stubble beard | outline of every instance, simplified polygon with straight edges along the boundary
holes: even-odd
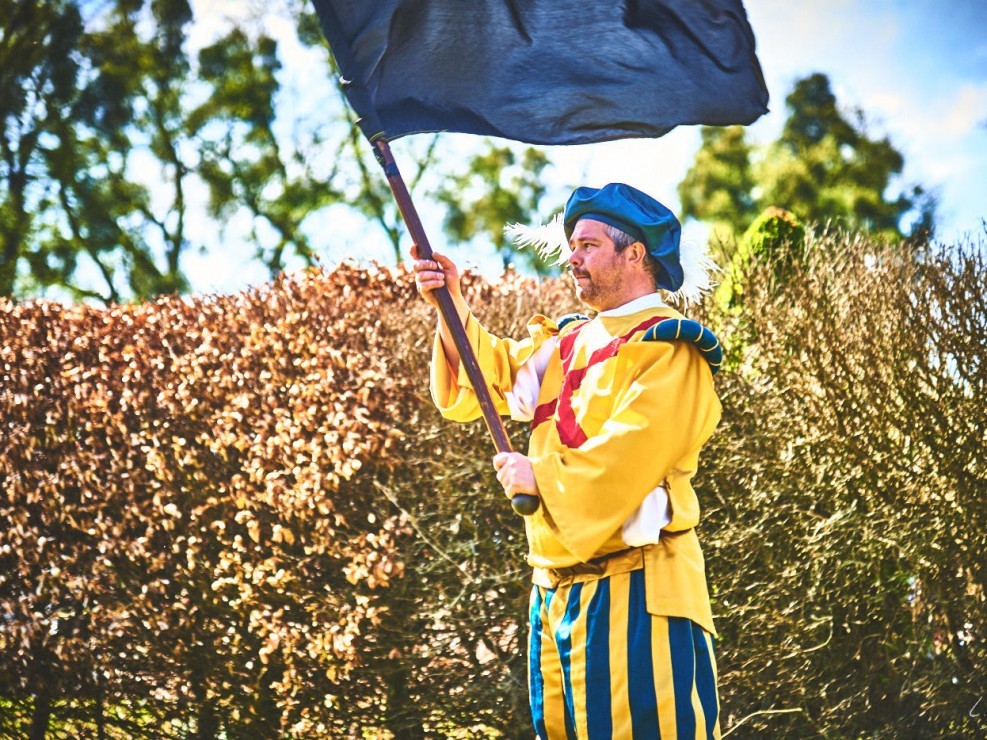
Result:
[[[590,301],[594,300],[595,286],[588,274],[583,276],[589,279],[580,282],[573,274],[573,280],[576,296],[584,304],[591,308]]]
[[[577,298],[589,308],[595,311],[605,310],[619,304],[619,272],[615,257],[608,263],[604,262],[594,267],[594,274],[585,269],[573,270],[572,274]],[[577,276],[584,277],[583,281],[576,280]]]
[[[585,306],[594,311],[602,310],[600,306],[606,303],[606,296],[607,292],[606,287],[593,280],[594,279],[588,276],[588,280],[584,280],[583,282],[575,281],[575,290],[576,296]]]

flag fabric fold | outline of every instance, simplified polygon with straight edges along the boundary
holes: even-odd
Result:
[[[755,41],[741,0],[313,0],[341,76],[344,90],[367,139],[393,139],[418,132],[447,131],[502,137],[532,144],[580,144],[629,137],[657,137],[682,124],[730,125],[751,123],[767,110],[768,95],[755,51]]]

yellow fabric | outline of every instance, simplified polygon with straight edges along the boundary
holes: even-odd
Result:
[[[611,699],[613,730],[613,738],[633,738],[631,719],[630,688],[628,676],[628,657],[627,630],[611,629],[609,633],[609,646],[610,668],[612,679],[612,695]],[[629,578],[610,578],[610,618],[612,623],[618,625],[628,625],[629,587]]]
[[[536,736],[551,740],[566,738],[613,738],[650,737],[719,738],[719,703],[716,690],[716,669],[712,636],[689,620],[640,613],[639,570],[611,574],[595,580],[561,583],[554,589],[533,588],[529,605],[532,629],[529,639],[529,683]],[[672,637],[673,620],[676,636]]]
[[[537,568],[563,568],[623,549],[620,526],[654,488],[664,483],[671,501],[672,519],[646,566],[655,614],[689,617],[714,635],[701,550],[693,529],[699,522],[699,505],[691,480],[697,469],[699,452],[719,421],[721,406],[713,388],[711,371],[698,350],[689,343],[640,341],[645,329],[632,331],[654,317],[683,318],[674,308],[651,308],[621,317],[597,317],[584,325],[567,325],[561,334],[551,320],[537,315],[528,324],[529,337],[523,341],[495,338],[470,314],[465,327],[500,414],[509,414],[505,394],[511,390],[519,368],[549,337],[576,332],[569,373],[588,368],[570,404],[576,422],[588,438],[573,448],[560,437],[557,415],[533,428],[528,451],[543,504],[535,515],[525,518],[529,564]],[[470,421],[481,416],[480,408],[462,369],[454,374],[436,337],[431,368],[431,394],[439,411],[453,421]],[[564,379],[561,353],[556,350],[544,374],[538,400],[539,405],[558,401]],[[622,336],[628,339],[611,357],[590,365],[590,357]],[[684,535],[665,537],[679,531]]]

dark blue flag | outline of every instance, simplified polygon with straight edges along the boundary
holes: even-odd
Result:
[[[450,131],[502,137],[534,144],[578,144],[628,137],[660,137],[679,124],[750,124],[766,111],[768,95],[755,53],[755,41],[741,0],[313,0],[342,77],[345,91],[367,139],[392,139],[417,132]]]

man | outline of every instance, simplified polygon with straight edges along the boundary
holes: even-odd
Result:
[[[500,412],[532,423],[528,453],[500,453],[492,460],[508,498],[522,492],[540,497],[540,510],[525,519],[533,584],[530,606],[529,683],[532,718],[538,738],[598,738],[719,737],[716,668],[712,650],[714,631],[701,551],[694,528],[699,522],[699,502],[691,484],[700,451],[720,419],[720,404],[713,389],[711,358],[719,352],[711,334],[666,305],[658,291],[678,292],[684,281],[677,220],[662,204],[628,185],[611,184],[600,189],[578,188],[567,202],[563,221],[577,296],[597,315],[553,321],[539,315],[530,320],[525,341],[495,338],[482,328],[462,298],[457,267],[442,254],[423,261],[413,247],[415,281],[425,301],[437,306],[434,289],[447,285]],[[445,417],[461,422],[477,418],[481,412],[447,328],[440,319],[431,368],[431,397]],[[704,344],[652,339],[702,334]]]

